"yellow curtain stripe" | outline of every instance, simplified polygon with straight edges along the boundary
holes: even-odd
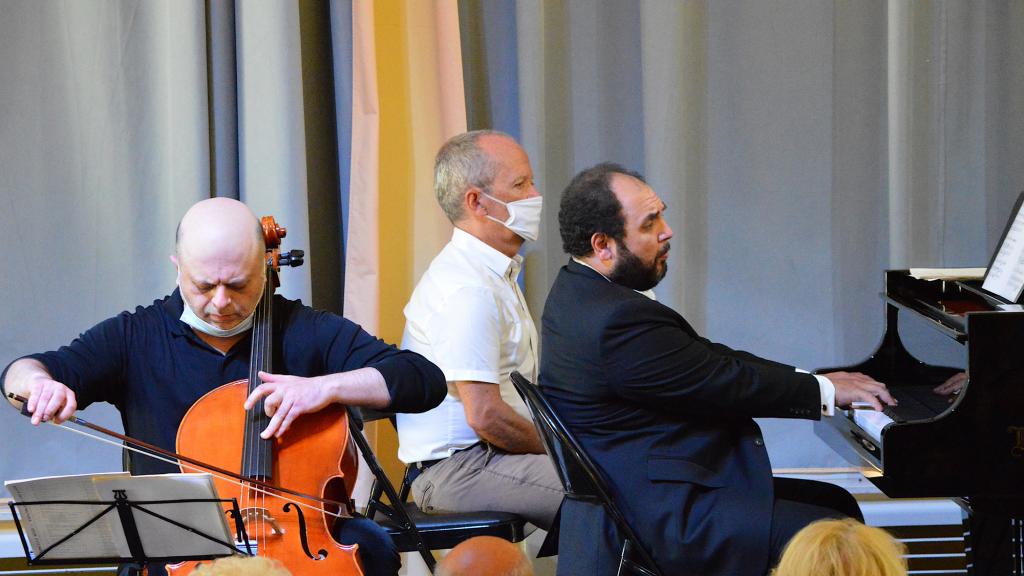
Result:
[[[400,342],[404,324],[402,309],[411,292],[411,268],[413,235],[412,196],[414,185],[410,105],[409,64],[407,56],[406,18],[408,14],[403,0],[378,0],[375,4],[375,35],[377,66],[378,96],[380,111],[378,236],[380,244],[380,319],[377,335],[388,342]]]

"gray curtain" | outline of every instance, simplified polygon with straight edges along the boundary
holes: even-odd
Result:
[[[640,2],[502,0],[461,3],[467,69],[487,74],[466,79],[472,127],[493,126],[520,136],[530,154],[548,206],[542,240],[527,251],[527,294],[538,317],[549,285],[563,261],[555,219],[559,192],[575,171],[601,160],[615,160],[642,170],[667,202],[676,235],[670,274],[657,292],[711,338],[807,368],[854,363],[874,349],[882,327],[881,270],[895,267],[985,264],[1017,192],[1024,187],[1024,101],[1024,4],[1003,2],[820,1]],[[190,204],[212,194],[237,194],[260,214],[274,213],[289,228],[288,247],[310,247],[309,267],[285,272],[284,294],[340,309],[340,297],[316,288],[325,274],[339,286],[341,239],[319,233],[341,217],[318,209],[325,190],[344,189],[344,172],[335,186],[312,150],[346,142],[347,61],[333,58],[337,142],[306,111],[316,83],[304,72],[323,65],[323,37],[307,30],[317,22],[334,21],[329,41],[336,54],[347,54],[349,1],[332,1],[330,18],[317,17],[315,2],[240,3],[233,15],[237,117],[237,179],[210,168],[223,146],[211,133],[209,100],[232,74],[209,73],[207,62],[224,62],[207,51],[205,5],[198,0],[123,1],[2,0],[0,8],[0,227],[8,240],[0,313],[0,362],[61,345],[95,322],[170,292],[175,277],[169,261],[176,221]],[[119,454],[51,430],[34,430],[9,411],[0,420],[0,479],[119,468]],[[784,467],[841,464],[829,450],[810,440],[807,424],[766,422],[774,463]],[[926,361],[963,362],[961,350],[922,328],[909,326],[910,347]],[[116,425],[114,411],[99,405],[84,416]]]
[[[101,319],[152,301],[174,288],[175,273],[168,257],[172,253],[176,221],[191,204],[209,195],[209,146],[206,105],[205,44],[203,2],[162,1],[132,2],[0,2],[0,191],[0,229],[5,231],[9,261],[0,283],[4,302],[0,309],[0,363],[6,364],[22,354],[56,348]],[[37,430],[7,407],[0,407],[0,479],[120,469],[120,452],[43,425]],[[109,405],[98,405],[82,414],[85,418],[120,428],[116,412]]]
[[[0,281],[0,366],[28,353],[57,348],[97,322],[173,291],[175,276],[171,261],[176,223],[193,202],[215,195],[238,197],[259,215],[272,214],[289,230],[282,247],[307,249],[306,267],[282,271],[281,294],[340,312],[343,277],[338,142],[347,140],[344,115],[338,135],[333,84],[349,85],[347,63],[335,68],[332,52],[350,53],[351,28],[345,12],[333,18],[329,10],[351,10],[349,2],[205,2],[201,0],[76,1],[42,0],[0,0],[0,227],[6,238],[7,267]],[[35,429],[12,410],[0,407],[0,479],[121,469],[120,451],[46,426]],[[81,416],[109,427],[121,428],[115,409],[105,404],[87,408]]]
[[[882,271],[892,267],[985,265],[1024,180],[1024,117],[1020,95],[1024,76],[1024,4],[1001,2],[867,2],[838,0],[627,2],[568,0],[483,2],[462,0],[464,30],[478,30],[476,61],[467,60],[467,101],[476,127],[490,126],[520,135],[533,163],[546,208],[542,239],[527,249],[526,286],[532,310],[539,318],[548,288],[566,258],[560,247],[556,218],[560,192],[577,170],[608,159],[642,171],[666,203],[675,235],[669,274],[656,291],[660,299],[683,313],[697,329],[716,341],[809,369],[858,363],[875,349],[883,328]],[[833,452],[813,438],[810,422],[763,421],[775,467],[845,466]],[[906,325],[908,346],[924,360],[962,366],[963,350],[920,325]],[[517,69],[495,67],[514,59]]]

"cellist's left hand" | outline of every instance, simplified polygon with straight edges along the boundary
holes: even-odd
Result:
[[[264,410],[271,419],[269,425],[259,434],[264,440],[273,437],[280,438],[289,428],[296,418],[304,414],[319,411],[334,401],[334,397],[323,383],[317,381],[323,377],[314,377],[310,378],[269,373],[260,371],[259,376],[262,382],[247,398],[244,405],[245,410],[252,409],[260,398],[264,398]]]

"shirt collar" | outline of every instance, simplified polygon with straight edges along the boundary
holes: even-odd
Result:
[[[184,303],[180,293],[180,289],[176,288],[169,297],[166,298],[162,304],[165,316],[165,321],[170,332],[179,335],[187,335],[190,331],[189,327],[179,319],[183,311]]]
[[[521,268],[522,256],[518,254],[511,258],[502,253],[471,234],[455,226],[451,243],[460,250],[471,253],[475,256],[474,260],[478,260],[497,275],[509,278],[514,281],[517,277]]]
[[[575,262],[592,270],[609,282],[614,283],[609,278],[591,266],[586,262],[572,255],[571,259]],[[656,295],[652,289],[641,291],[633,289],[634,291],[652,300],[657,301]]]

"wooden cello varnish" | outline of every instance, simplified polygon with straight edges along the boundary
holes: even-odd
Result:
[[[248,413],[242,407],[250,391],[259,385],[257,371],[271,371],[271,307],[276,274],[279,240],[286,232],[266,216],[263,223],[268,250],[267,282],[254,319],[249,379],[232,382],[207,393],[190,408],[179,426],[176,452],[244,476],[335,502],[348,502],[358,466],[355,448],[349,441],[347,413],[343,406],[331,405],[320,411],[297,418],[281,439],[262,440],[259,435],[269,422],[261,401]],[[357,555],[358,545],[345,545],[335,541],[330,532],[334,516],[339,510],[314,501],[303,501],[287,494],[267,496],[247,486],[215,476],[215,482],[220,498],[236,498],[243,515],[249,539],[256,547],[255,553],[280,561],[293,575],[363,575]],[[190,573],[197,566],[195,562],[167,566],[168,574],[176,576]],[[317,510],[296,506],[293,500],[316,506]]]

